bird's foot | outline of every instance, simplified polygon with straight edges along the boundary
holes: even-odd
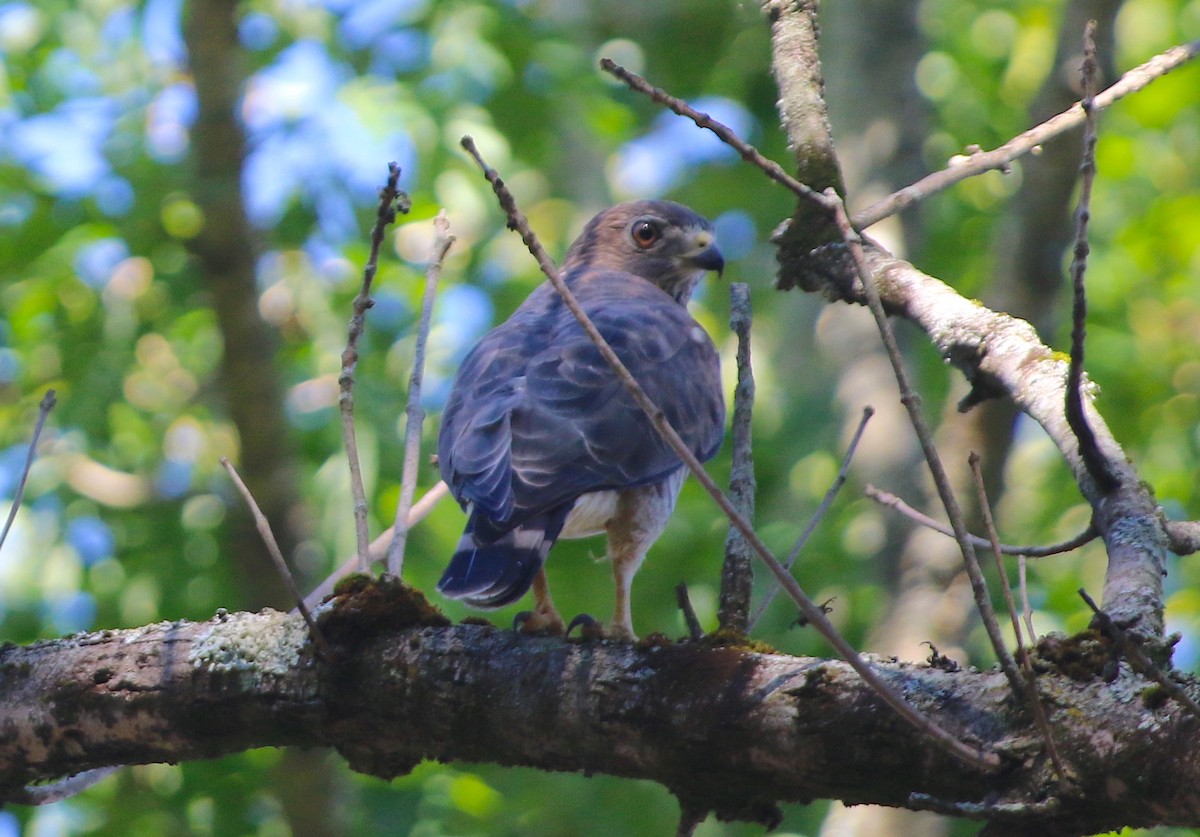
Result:
[[[563,636],[567,631],[561,618],[556,611],[547,612],[536,609],[532,611],[521,611],[514,616],[513,623],[513,630],[529,635],[546,636]]]
[[[566,634],[569,638],[572,629],[580,627],[580,638],[586,641],[594,641],[604,639],[632,642],[636,642],[637,638],[629,628],[616,622],[606,627],[589,614],[579,614],[571,620],[566,629]]]

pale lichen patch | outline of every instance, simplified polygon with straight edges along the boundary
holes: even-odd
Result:
[[[282,675],[298,664],[300,653],[308,638],[306,626],[299,617],[267,609],[255,614],[242,614],[222,622],[211,623],[208,631],[197,636],[191,646],[187,660],[193,665],[206,667],[214,671],[252,671]]]

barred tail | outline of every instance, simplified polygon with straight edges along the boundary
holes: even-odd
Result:
[[[461,599],[473,607],[484,609],[498,608],[515,601],[527,592],[561,530],[570,506],[529,520],[515,528],[495,536],[489,521],[479,520],[472,516],[453,556],[438,585],[439,592],[450,598]]]

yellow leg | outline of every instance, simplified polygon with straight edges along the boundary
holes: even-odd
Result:
[[[644,559],[644,551],[633,549],[612,553],[612,560],[615,588],[613,617],[605,634],[612,638],[633,641],[637,639],[633,629],[629,597],[633,578]]]
[[[640,567],[650,547],[662,532],[673,509],[686,472],[681,469],[662,482],[623,491],[618,495],[616,512],[608,524],[608,553],[613,565],[615,589],[613,618],[606,632],[610,637],[632,641],[637,638],[633,630],[630,602],[632,580]]]
[[[544,568],[538,570],[533,582],[534,609],[522,623],[522,630],[527,633],[543,633],[559,635],[565,633],[565,624],[553,602],[549,590]]]

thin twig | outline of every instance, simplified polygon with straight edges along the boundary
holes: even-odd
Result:
[[[1037,687],[1036,675],[1029,657],[1028,649],[1022,638],[1021,628],[999,545],[999,540],[983,478],[979,455],[972,451],[969,457],[969,463],[976,488],[979,505],[995,562],[1017,645],[1017,654],[1024,676],[1023,688],[1013,688],[1019,698],[1023,692],[1033,713],[1036,724],[1044,740],[1047,753],[1060,780],[1067,778]],[[1031,633],[1030,644],[1034,640]]]
[[[1145,653],[1131,635],[1120,627],[1116,623],[1107,613],[1100,609],[1084,589],[1080,588],[1077,592],[1093,612],[1103,633],[1116,641],[1131,666],[1144,676],[1154,680],[1175,699],[1185,706],[1194,715],[1200,719],[1200,706],[1179,684],[1175,682],[1156,664]]]
[[[327,596],[331,594],[339,581],[343,578],[359,570],[359,556],[355,554],[345,560],[311,592],[304,599],[306,605],[311,608],[315,607]],[[425,518],[439,502],[449,494],[447,484],[440,480],[431,488],[412,506],[407,519],[409,529]],[[388,528],[375,539],[368,547],[368,563],[372,564],[385,558],[395,533],[394,528]]]
[[[1084,59],[1082,67],[1083,96],[1081,107],[1085,116],[1083,152],[1080,166],[1081,182],[1076,218],[1076,235],[1070,272],[1073,290],[1071,349],[1065,400],[1065,413],[1068,424],[1078,440],[1081,459],[1101,494],[1110,494],[1120,485],[1108,460],[1101,451],[1084,411],[1083,376],[1087,310],[1085,280],[1089,250],[1088,227],[1090,216],[1090,201],[1096,173],[1095,153],[1097,142],[1094,95],[1098,70],[1094,35],[1096,23],[1093,19],[1086,24],[1084,36]]]
[[[387,226],[395,221],[397,211],[408,212],[407,197],[397,189],[401,169],[393,161],[388,165],[389,175],[384,187],[380,192],[380,201],[372,231],[369,257],[364,267],[362,284],[353,304],[353,311],[349,326],[347,344],[342,355],[342,368],[339,377],[339,404],[341,413],[343,436],[349,464],[353,500],[357,553],[361,571],[366,572],[369,565],[367,554],[369,536],[367,521],[368,509],[362,477],[355,430],[353,394],[354,374],[358,359],[357,343],[364,329],[366,312],[373,304],[369,293],[377,270],[378,256]]]
[[[675,591],[677,604],[683,616],[688,629],[689,635],[692,640],[700,640],[704,633],[689,596],[688,589],[685,582],[681,581],[676,585]]]
[[[864,495],[883,506],[889,507],[919,524],[949,537],[955,537],[952,528],[926,515],[908,504],[898,496],[869,484],[864,489]],[[1065,553],[1075,550],[1097,538],[1099,534],[1090,526],[1081,533],[1064,542],[1044,546],[1000,544],[1001,554],[1039,558]],[[971,542],[978,548],[988,548],[990,545],[987,539],[971,534]]]
[[[989,639],[1010,683],[1020,683],[1015,677],[1015,666],[1006,648],[996,620],[975,550],[966,527],[965,517],[951,486],[949,478],[933,441],[933,435],[921,411],[921,399],[912,387],[895,337],[864,254],[861,239],[852,228],[843,203],[835,191],[830,189],[824,194],[833,207],[835,220],[850,251],[869,308],[879,331],[900,390],[900,400],[906,409],[940,499],[949,519],[958,543],[977,608]]]
[[[779,164],[763,155],[755,148],[741,139],[728,126],[693,108],[685,102],[654,86],[641,77],[607,58],[601,58],[600,68],[622,81],[632,89],[648,96],[654,101],[663,105],[677,114],[691,119],[697,126],[710,130],[740,155],[743,159],[759,168],[771,178],[795,193],[824,205],[821,193],[798,181],[784,170]]]
[[[76,796],[121,769],[121,764],[87,770],[47,784],[30,785],[10,793],[6,792],[5,803],[33,806],[52,804]]]
[[[899,715],[964,764],[985,772],[991,771],[999,767],[999,760],[993,753],[983,753],[963,743],[916,710],[877,673],[840,634],[820,608],[804,592],[769,550],[748,522],[741,516],[667,420],[661,410],[654,404],[598,331],[564,282],[517,206],[513,197],[498,175],[483,159],[471,138],[462,138],[462,145],[476,161],[491,185],[508,219],[508,225],[518,233],[564,302],[638,404],[651,419],[667,443],[747,540],[771,572],[776,576],[808,620],[875,692]]]
[[[851,219],[856,229],[863,229],[961,181],[997,169],[1003,169],[1014,160],[1032,151],[1051,139],[1081,124],[1086,116],[1080,104],[1076,103],[1063,112],[1028,130],[992,151],[976,151],[964,160],[956,160],[947,168],[929,175],[858,212]],[[1103,110],[1124,97],[1142,89],[1152,82],[1200,54],[1200,41],[1193,41],[1167,50],[1128,72],[1093,100],[1093,110]]]
[[[996,169],[1000,169],[1058,135],[1079,125],[1085,120],[1081,105],[1077,104],[1054,117],[1028,130],[993,151],[978,151],[965,160],[955,162],[947,168],[929,175],[855,214],[851,222],[856,229],[863,229],[963,180]],[[801,197],[818,201],[820,193],[797,181],[780,166],[737,137],[732,130],[650,84],[646,80],[606,58],[599,63],[602,69],[676,113],[691,119],[700,127],[709,129],[736,151],[744,159],[759,168],[769,177]],[[1200,39],[1171,48],[1124,74],[1117,82],[1095,97],[1094,108],[1100,110],[1137,91],[1200,54]]]
[[[1033,610],[1029,598],[1027,580],[1027,560],[1025,554],[1018,554],[1018,582],[1022,603],[1022,615],[1028,634],[1032,638],[1037,636],[1033,622]]]
[[[444,209],[434,218],[435,239],[430,263],[427,268],[421,313],[417,332],[406,412],[405,448],[400,495],[393,528],[394,535],[387,554],[387,572],[398,579],[401,575],[409,527],[408,520],[417,482],[418,462],[424,412],[420,404],[425,358],[425,346],[430,326],[433,306],[444,259],[455,238],[449,231],[449,224]]]
[[[906,807],[915,811],[928,811],[953,817],[983,819],[996,823],[1027,823],[1031,826],[1023,833],[1035,833],[1035,826],[1064,809],[1061,797],[1051,796],[1042,801],[1030,802],[1025,797],[1011,802],[994,800],[991,795],[984,802],[966,802],[942,799],[925,793],[913,792],[907,798]]]
[[[243,497],[254,518],[257,529],[280,576],[297,603],[297,608],[307,624],[321,656],[327,663],[335,658],[332,650],[312,616],[284,559],[268,522],[251,493],[230,461],[227,457],[221,457],[220,461]]]
[[[0,549],[2,549],[21,503],[29,474],[34,461],[39,440],[49,414],[56,405],[56,391],[52,388],[47,390],[39,405],[39,411],[20,478],[17,484],[12,503],[2,531],[0,531]]]
[[[751,315],[749,287],[746,283],[733,283],[730,288],[731,302],[730,325],[737,337],[737,384],[734,391],[734,406],[732,424],[732,461],[729,485],[731,498],[735,506],[747,520],[754,521],[756,485],[751,432],[755,384],[751,360]],[[718,619],[721,629],[745,633],[749,626],[749,612],[753,583],[752,553],[744,538],[731,525],[725,543],[725,557],[722,570]]]
[[[867,423],[874,414],[874,407],[868,406],[863,409],[862,415],[845,453],[838,471],[832,483],[826,491],[822,500],[797,539],[784,562],[784,567],[790,571],[813,533],[828,511],[837,495],[847,479],[850,465]],[[779,585],[774,583],[768,589],[750,621],[749,630],[759,622],[779,591]]]

